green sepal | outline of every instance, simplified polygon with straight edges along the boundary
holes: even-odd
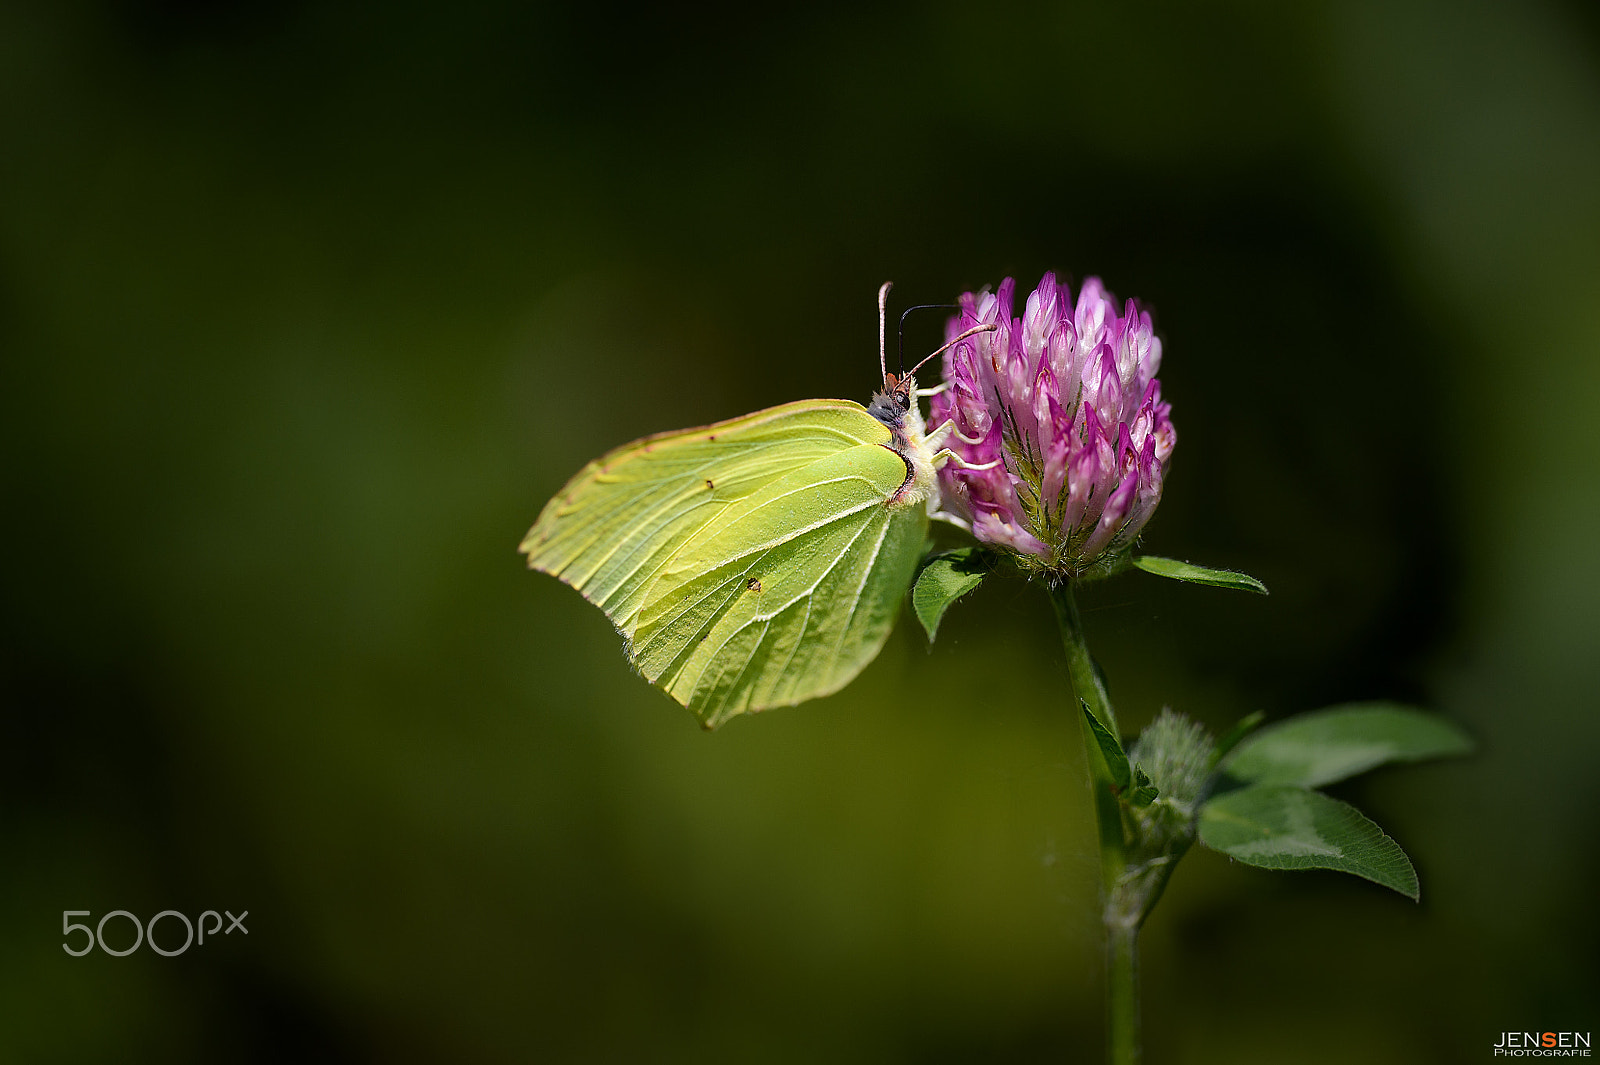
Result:
[[[1133,775],[1132,788],[1129,797],[1131,804],[1137,807],[1144,807],[1150,805],[1159,795],[1158,789],[1152,783],[1149,777],[1140,766],[1134,765],[1132,771]]]
[[[1197,566],[1187,562],[1155,556],[1140,556],[1132,560],[1134,566],[1149,573],[1172,579],[1222,588],[1250,591],[1264,595],[1269,593],[1262,581],[1241,572]]]
[[[913,608],[929,639],[933,641],[945,611],[958,599],[978,587],[991,569],[993,559],[984,548],[969,547],[936,555],[926,560],[916,578],[912,593]]]
[[[1242,741],[1260,725],[1266,715],[1261,711],[1256,711],[1241,719],[1218,741],[1212,761],[1213,767],[1221,763],[1233,750]]]
[[[1329,869],[1358,875],[1418,901],[1420,890],[1415,870],[1403,850],[1375,824],[1352,806],[1306,788],[1287,785],[1253,785],[1215,796],[1199,812],[1199,839],[1203,844],[1246,864],[1280,870]]]
[[[1268,728],[1240,743],[1223,765],[1227,777],[1256,784],[1288,784],[1314,788],[1336,782],[1391,762],[1412,762],[1469,753],[1474,747],[1470,737],[1446,718],[1395,704],[1377,702],[1343,705],[1295,716]]]
[[[1086,702],[1080,700],[1085,719],[1110,771],[1113,785],[1120,790],[1127,789],[1132,782],[1132,774],[1127,756],[1117,739],[1094,715]]]

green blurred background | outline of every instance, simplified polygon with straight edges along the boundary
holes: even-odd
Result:
[[[727,15],[500,3],[341,5],[135,0],[0,6],[0,424],[6,509],[0,755],[0,1059],[8,1061],[1094,1062],[1101,1052],[1094,853],[1078,733],[1044,596],[1024,585],[988,586],[951,614],[934,649],[904,620],[881,658],[842,695],[707,733],[630,672],[607,621],[566,587],[523,569],[514,547],[542,504],[587,458],[628,439],[804,397],[866,397],[875,377],[875,287],[891,277],[903,302],[937,302],[1008,275],[1093,274],[1155,309],[1181,443],[1146,548],[1260,575],[1268,600],[1128,575],[1084,593],[1086,622],[1125,722],[1137,728],[1167,703],[1219,728],[1257,708],[1275,716],[1347,699],[1392,695],[1441,709],[1481,738],[1472,760],[1381,773],[1338,789],[1398,837],[1422,873],[1422,905],[1337,873],[1269,874],[1199,851],[1183,865],[1146,935],[1146,1022],[1151,1063],[1486,1062],[1501,1030],[1600,1029],[1595,877],[1600,873],[1600,561],[1600,19],[1589,5],[1463,3],[765,6]],[[63,954],[60,912],[248,910],[247,928],[170,958]],[[942,331],[931,314],[907,338],[926,351]]]

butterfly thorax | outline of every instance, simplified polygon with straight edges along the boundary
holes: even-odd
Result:
[[[868,413],[885,425],[891,432],[891,441],[884,446],[896,453],[906,463],[907,477],[901,487],[886,503],[892,509],[938,501],[937,480],[930,450],[924,440],[926,426],[916,402],[916,381],[910,374],[900,379],[893,374],[885,374],[885,389],[874,394],[867,408]]]

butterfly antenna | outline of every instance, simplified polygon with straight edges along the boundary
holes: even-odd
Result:
[[[979,333],[997,331],[998,323],[989,323],[971,328],[961,333],[917,363],[910,372],[912,375],[932,358],[941,354],[963,340]]]
[[[919,305],[908,308],[901,314],[898,337],[898,364],[902,378],[904,374],[904,332],[906,320],[912,312],[927,309],[959,309],[959,305],[949,304],[942,305],[934,304]]]
[[[880,362],[880,375],[883,380],[887,381],[886,358],[886,306],[888,295],[894,282],[885,282],[880,288],[878,295],[879,336]]]

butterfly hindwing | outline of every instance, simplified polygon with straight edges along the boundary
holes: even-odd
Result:
[[[858,445],[814,462],[779,479],[728,510],[689,540],[650,587],[629,650],[640,671],[713,727],[733,715],[825,695],[845,685],[877,654],[890,630],[921,550],[927,519],[922,506],[893,509],[886,503],[906,479],[906,466],[899,456],[880,445]]]

